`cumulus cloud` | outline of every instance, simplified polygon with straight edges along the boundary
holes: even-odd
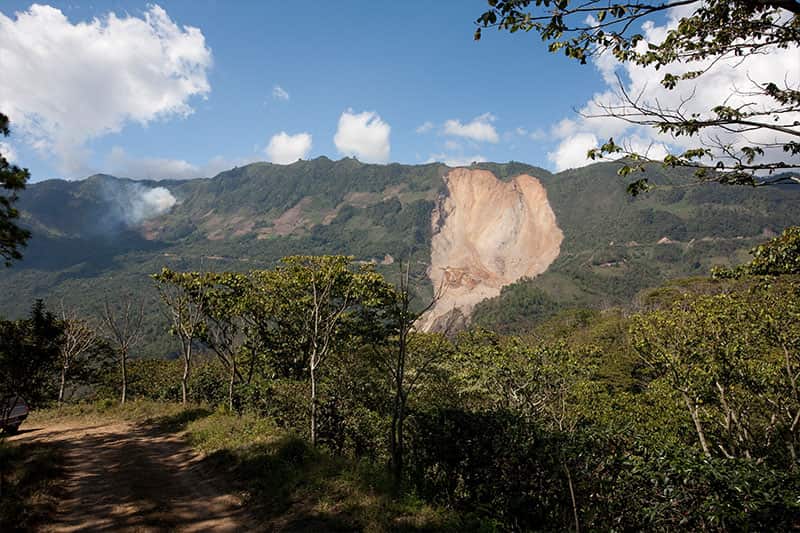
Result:
[[[292,136],[283,131],[272,136],[265,150],[271,162],[279,164],[288,164],[296,162],[299,159],[305,159],[310,152],[312,147],[312,135],[308,133],[299,133]]]
[[[363,161],[373,163],[384,163],[389,161],[390,149],[390,126],[375,112],[354,113],[352,109],[347,109],[340,117],[337,131],[334,137],[334,143],[340,153],[346,156],[354,156]]]
[[[290,97],[289,93],[279,85],[274,85],[272,93],[273,98],[278,100],[289,101]]]
[[[747,94],[753,87],[753,83],[775,82],[781,85],[797,86],[800,82],[800,49],[796,44],[784,49],[773,49],[767,54],[726,58],[712,64],[712,60],[670,65],[668,72],[677,75],[690,71],[709,69],[696,80],[680,82],[674,90],[666,90],[660,83],[665,69],[658,70],[629,63],[620,64],[610,53],[593,57],[595,67],[600,73],[607,86],[580,109],[580,118],[563,120],[553,127],[551,133],[561,141],[557,149],[548,156],[558,169],[582,166],[592,162],[584,157],[582,162],[575,159],[578,149],[588,146],[591,135],[604,142],[612,136],[618,144],[635,151],[646,152],[652,159],[661,159],[670,151],[678,153],[711,140],[736,146],[757,143],[782,143],[788,140],[787,136],[765,129],[750,131],[746,135],[720,129],[706,130],[699,135],[676,137],[610,117],[597,117],[605,113],[601,105],[625,105],[619,90],[620,79],[627,94],[637,97],[641,105],[671,109],[681,108],[684,115],[689,116],[696,112],[700,118],[711,116],[710,109],[722,103],[735,108],[747,103],[749,111],[769,109],[774,103],[771,99]],[[648,43],[662,42],[668,31],[676,27],[681,17],[691,14],[691,7],[670,9],[666,22],[660,25],[648,20],[642,26],[643,41],[639,44],[644,50]],[[767,150],[766,161],[785,161],[790,158],[779,148]],[[800,121],[800,114],[782,116],[787,122]]]
[[[187,179],[212,177],[221,172],[230,168],[252,162],[256,159],[248,159],[230,160],[221,156],[216,156],[203,165],[195,165],[181,159],[142,157],[132,157],[121,147],[115,145],[105,159],[104,172],[120,177],[154,180],[171,179]]]
[[[464,123],[454,119],[448,120],[444,123],[443,133],[446,135],[457,136],[479,142],[486,142],[495,143],[499,142],[499,137],[495,128],[492,123],[497,119],[490,113],[486,113],[477,117],[470,122]]]
[[[587,151],[598,146],[598,138],[593,133],[579,133],[563,139],[554,152],[550,152],[546,155],[550,161],[554,163],[557,171],[560,171],[572,168],[576,168],[587,165]]]
[[[431,121],[427,121],[422,124],[415,129],[416,133],[421,134],[422,134],[426,133],[430,131],[435,127],[433,123]]]
[[[72,23],[58,8],[35,4],[26,11],[16,13],[14,19],[0,13],[0,71],[7,73],[0,85],[0,106],[31,145],[46,154],[55,154],[63,172],[73,175],[85,171],[86,142],[112,132],[118,132],[129,122],[144,124],[173,117],[184,117],[194,112],[189,103],[190,97],[207,95],[210,90],[207,73],[212,64],[212,56],[201,31],[196,28],[177,25],[161,7],[152,4],[142,16],[110,14],[87,22]]]
[[[440,162],[450,167],[457,167],[470,166],[472,163],[488,161],[483,155],[465,156],[455,156],[451,154],[441,153],[437,154],[432,154],[426,163]]]

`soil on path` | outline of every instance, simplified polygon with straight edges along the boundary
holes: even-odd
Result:
[[[255,529],[240,500],[224,481],[204,467],[201,456],[188,447],[178,436],[164,433],[155,429],[123,422],[91,422],[77,420],[61,422],[37,429],[30,429],[13,438],[20,443],[29,442],[50,443],[63,447],[66,456],[64,493],[52,522],[42,530],[56,532],[89,531],[238,531]]]

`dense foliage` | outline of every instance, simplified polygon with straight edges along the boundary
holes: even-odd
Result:
[[[19,249],[24,246],[30,236],[30,232],[20,227],[18,222],[19,212],[15,205],[19,191],[23,190],[29,177],[28,170],[11,163],[4,155],[0,153],[0,188],[4,189],[0,197],[0,258],[4,261],[6,266],[10,266],[12,260],[18,260],[23,257]],[[0,134],[7,137],[10,133],[9,126],[9,118],[0,112]]]
[[[754,250],[754,259],[733,276],[676,280],[639,297],[637,311],[615,309],[560,312],[543,322],[524,324],[525,334],[509,335],[475,327],[449,337],[416,332],[406,302],[408,277],[397,287],[390,286],[370,265],[356,265],[347,257],[289,257],[274,269],[237,273],[182,273],[166,270],[155,276],[157,283],[178,286],[190,300],[202,302],[196,341],[198,349],[186,383],[189,400],[264,419],[308,440],[311,447],[371,464],[370,468],[390,467],[396,490],[461,514],[464,526],[520,531],[539,530],[787,530],[798,526],[800,475],[798,420],[800,416],[800,277],[785,266],[794,262],[795,227]],[[169,401],[181,400],[183,361],[141,359],[130,362],[130,395]],[[120,382],[113,371],[92,391],[97,396],[114,397]]]
[[[36,406],[55,396],[57,384],[55,377],[57,373],[62,326],[53,314],[46,310],[42,301],[36,301],[28,318],[14,321],[4,320],[0,321],[0,392],[7,394],[22,394],[30,404]]]

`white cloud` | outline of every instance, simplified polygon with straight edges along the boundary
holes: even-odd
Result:
[[[221,156],[214,157],[205,164],[198,166],[181,159],[156,158],[148,157],[133,157],[127,154],[123,148],[115,145],[105,159],[103,172],[116,176],[137,179],[159,180],[164,179],[186,179],[212,177],[221,172],[236,166],[241,166],[255,161],[255,158],[230,160]]]
[[[14,149],[9,143],[5,142],[0,142],[0,154],[5,158],[7,162],[12,164],[17,161],[17,155]]]
[[[312,147],[312,135],[308,133],[299,133],[294,135],[290,135],[283,131],[272,136],[266,150],[269,160],[274,163],[281,164],[288,164],[296,162],[297,160],[306,158]]]
[[[640,152],[650,149],[649,157],[660,160],[670,151],[677,153],[717,140],[737,146],[759,143],[782,143],[790,140],[788,136],[762,128],[743,134],[717,128],[704,130],[700,135],[675,137],[611,117],[590,117],[605,114],[602,105],[625,105],[619,91],[618,75],[627,94],[637,97],[640,105],[670,109],[680,108],[685,117],[697,113],[699,118],[712,117],[711,108],[722,103],[734,108],[746,104],[748,111],[767,110],[775,103],[769,98],[747,94],[753,91],[753,81],[762,84],[769,82],[796,87],[800,84],[800,49],[796,44],[784,49],[770,49],[768,53],[749,56],[724,58],[712,65],[710,60],[670,65],[666,72],[677,75],[690,71],[709,69],[696,80],[680,82],[674,90],[667,90],[661,84],[665,69],[658,70],[629,63],[621,64],[610,54],[597,55],[593,60],[607,87],[583,105],[578,119],[564,119],[552,128],[552,134],[563,141],[555,151],[548,155],[558,169],[589,164],[590,160],[576,161],[577,147],[585,147],[591,134],[604,142],[612,136],[619,144]],[[649,43],[662,42],[668,31],[676,27],[680,18],[691,14],[693,6],[671,9],[666,22],[660,26],[649,20],[642,27],[644,40],[638,44],[644,51]],[[777,147],[766,151],[765,161],[800,161],[800,156],[792,158]],[[800,113],[782,115],[782,121],[790,122],[800,121]]]
[[[286,101],[290,100],[290,96],[288,92],[279,85],[275,85],[273,88],[272,95],[274,99]]]
[[[546,155],[550,161],[554,163],[557,171],[581,167],[587,165],[587,151],[598,146],[598,138],[593,133],[579,133],[566,138],[562,141],[554,152],[550,152]]]
[[[546,139],[547,135],[545,131],[541,128],[537,128],[529,133],[529,137],[533,140],[537,141]]]
[[[444,134],[466,138],[474,141],[495,143],[499,142],[499,137],[496,130],[492,124],[496,119],[491,113],[486,113],[477,117],[470,122],[464,124],[459,121],[454,119],[448,120],[444,123]]]
[[[373,163],[383,163],[388,162],[390,153],[390,126],[382,120],[376,112],[370,112],[354,113],[352,109],[347,109],[340,117],[337,131],[334,138],[334,143],[341,154],[348,156],[355,156],[363,161]]]
[[[433,123],[430,121],[426,121],[418,127],[415,129],[416,133],[421,134],[427,133],[435,127]]]
[[[440,162],[450,167],[458,167],[469,166],[473,163],[478,162],[484,162],[488,160],[482,155],[466,156],[456,156],[443,153],[439,153],[437,154],[432,154],[426,163]]]
[[[187,26],[179,27],[160,6],[151,5],[141,18],[127,14],[119,18],[115,13],[86,22],[71,23],[59,9],[34,3],[27,11],[17,12],[15,20],[0,13],[0,71],[13,74],[4,77],[0,89],[0,106],[31,145],[48,154],[55,154],[63,172],[74,175],[86,170],[86,141],[120,130],[129,122],[144,124],[173,117],[184,117],[194,112],[188,101],[193,96],[205,96],[210,90],[207,73],[213,61],[201,30]]]
[[[461,144],[455,141],[451,140],[446,140],[444,144],[444,147],[448,150],[462,150],[462,148]]]
[[[562,138],[571,135],[576,132],[578,125],[575,121],[568,118],[565,118],[560,121],[551,127],[551,135],[558,138]]]

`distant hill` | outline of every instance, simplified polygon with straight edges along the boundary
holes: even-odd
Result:
[[[20,198],[23,223],[34,232],[24,260],[0,273],[0,314],[13,317],[25,314],[36,297],[56,306],[61,300],[87,314],[96,310],[106,295],[113,299],[124,290],[155,300],[148,275],[166,266],[175,269],[245,270],[272,266],[282,255],[348,253],[359,260],[374,261],[385,274],[396,275],[396,259],[412,259],[415,279],[422,292],[432,291],[425,269],[430,262],[431,214],[440,196],[447,193],[443,178],[450,169],[444,165],[368,165],[349,158],[335,161],[323,157],[287,165],[257,163],[225,171],[213,178],[181,181],[133,181],[100,174],[80,181],[51,180],[30,185]],[[624,181],[615,174],[619,164],[601,163],[556,174],[514,161],[506,164],[484,163],[472,167],[489,170],[504,181],[525,173],[540,179],[564,236],[557,259],[544,274],[506,287],[500,296],[477,306],[474,320],[486,325],[503,328],[521,327],[566,306],[608,306],[630,301],[638,291],[673,277],[707,273],[711,265],[745,261],[748,249],[787,226],[800,223],[800,188],[760,189],[693,184],[687,174],[650,169],[658,189],[637,199],[627,196]],[[153,301],[148,312],[148,342],[140,354],[164,356],[175,350]]]

